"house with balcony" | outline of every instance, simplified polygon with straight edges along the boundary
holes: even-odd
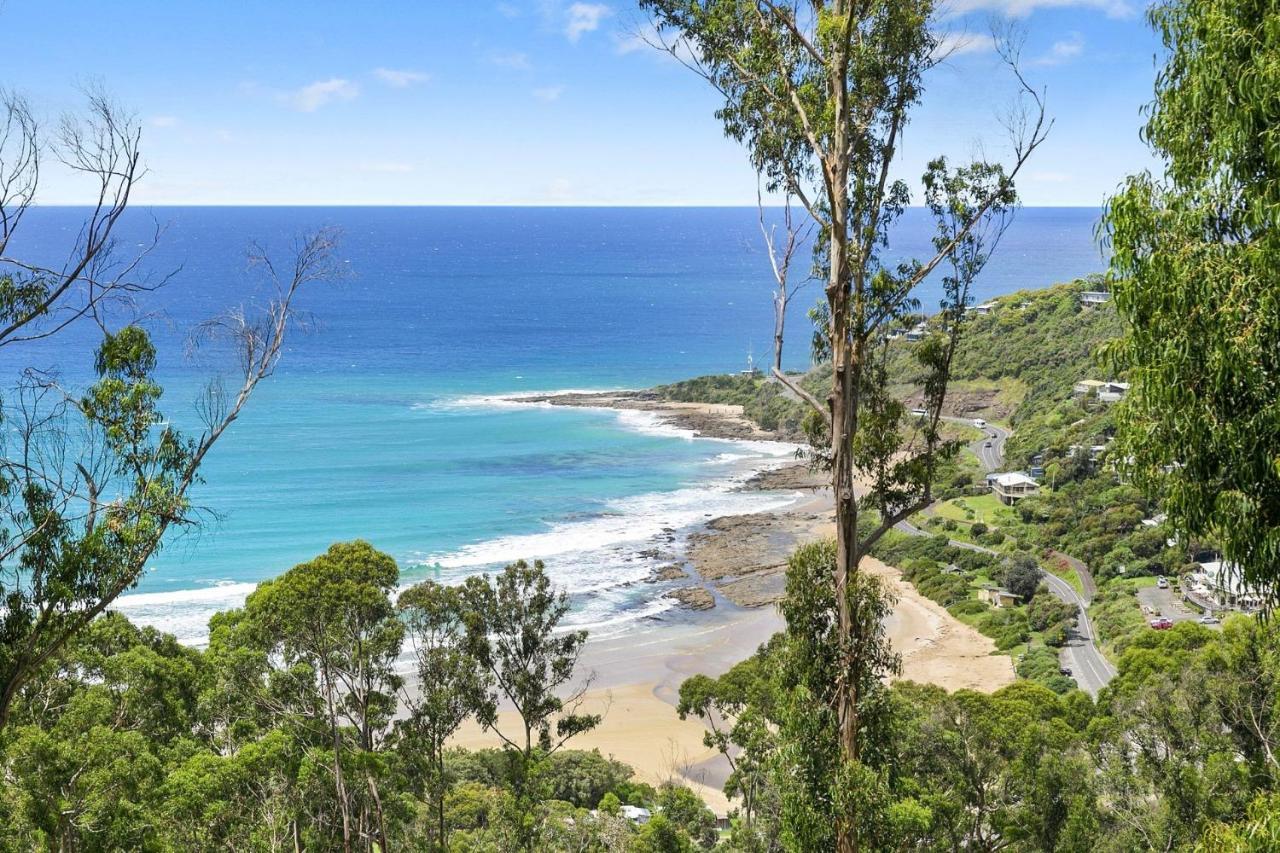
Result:
[[[1216,609],[1253,612],[1261,609],[1267,597],[1265,589],[1247,584],[1234,564],[1218,560],[1197,563],[1200,568],[1188,576],[1184,588],[1193,602]]]
[[[1026,472],[1017,471],[997,474],[988,478],[992,491],[1003,504],[1010,505],[1027,496],[1036,494],[1040,487],[1039,483]]]

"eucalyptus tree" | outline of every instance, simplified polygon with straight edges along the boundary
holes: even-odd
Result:
[[[260,309],[236,309],[201,326],[192,341],[232,352],[237,369],[229,382],[215,376],[197,401],[202,430],[192,437],[167,424],[160,408],[162,389],[156,381],[157,352],[148,334],[137,323],[116,321],[135,312],[134,302],[167,280],[150,278],[142,267],[152,244],[127,257],[117,250],[119,224],[142,175],[140,126],[102,94],[90,93],[86,119],[65,118],[51,141],[46,139],[27,102],[7,94],[0,103],[0,348],[21,359],[22,344],[55,336],[76,323],[96,325],[101,341],[95,353],[83,353],[97,379],[81,394],[68,389],[39,365],[27,365],[0,413],[4,424],[0,463],[0,726],[5,726],[16,696],[67,643],[136,582],[171,530],[194,527],[200,518],[189,497],[207,454],[239,416],[258,385],[273,373],[295,318],[294,299],[312,282],[332,275],[334,235],[325,230],[300,240],[288,267],[278,267],[259,249],[250,257],[275,289]],[[62,164],[91,181],[95,200],[59,265],[14,254],[39,187],[44,155],[51,150]]]
[[[396,607],[405,624],[415,666],[416,682],[404,694],[409,717],[399,725],[402,742],[401,752],[409,755],[412,763],[422,766],[426,780],[424,787],[427,798],[435,813],[435,845],[441,850],[448,849],[445,801],[448,788],[445,764],[446,744],[463,722],[474,714],[479,703],[491,685],[491,678],[468,648],[460,589],[426,580],[401,593]],[[419,759],[424,749],[426,761]]]
[[[1104,226],[1112,247],[1112,294],[1127,329],[1110,353],[1114,366],[1127,371],[1133,385],[1118,413],[1119,440],[1137,483],[1162,496],[1170,520],[1187,538],[1217,541],[1228,563],[1275,603],[1280,597],[1280,420],[1275,416],[1280,403],[1280,191],[1280,149],[1274,141],[1280,80],[1280,17],[1273,4],[1228,0],[1200,3],[1172,0],[1154,5],[1148,15],[1167,52],[1143,136],[1161,162],[1163,174],[1134,174],[1109,203]]]
[[[575,671],[588,632],[561,630],[561,623],[569,608],[566,592],[553,589],[541,560],[530,564],[520,559],[492,578],[486,575],[468,577],[461,592],[467,629],[467,647],[488,680],[488,686],[477,705],[477,717],[482,726],[498,736],[512,760],[511,784],[517,813],[512,816],[520,846],[534,850],[538,829],[538,809],[541,799],[536,789],[538,770],[570,739],[599,725],[600,716],[580,712],[589,680],[574,684]],[[516,719],[514,730],[500,721],[499,712],[504,703],[514,710]]]
[[[797,221],[792,196],[787,195],[784,201],[781,224],[767,222],[763,193],[757,188],[757,205],[759,225],[766,248],[775,285],[772,296],[774,320],[772,371],[775,375],[782,372],[782,360],[787,312],[793,300],[810,280],[806,278],[798,282],[793,281],[794,274],[793,265],[799,251],[811,241],[814,226],[812,222]]]
[[[925,73],[943,57],[935,31],[938,17],[932,0],[809,0],[641,0],[655,16],[659,35],[671,52],[704,77],[725,99],[717,114],[729,136],[743,143],[769,190],[793,194],[817,225],[817,266],[825,284],[820,345],[833,366],[827,400],[821,401],[779,371],[774,375],[813,408],[818,460],[830,468],[836,505],[837,557],[833,568],[839,656],[848,663],[859,657],[853,579],[862,556],[894,525],[932,502],[932,480],[940,461],[957,449],[940,436],[938,424],[970,289],[1016,205],[1014,179],[1048,132],[1042,96],[1027,84],[1017,68],[1018,50],[1013,39],[1000,38],[1001,55],[1011,68],[1023,96],[1005,124],[1013,139],[1011,167],[983,161],[953,169],[942,157],[931,162],[924,177],[925,201],[936,223],[932,257],[893,265],[887,258],[891,228],[911,199],[906,183],[893,177],[893,166],[911,111],[922,99]],[[884,361],[889,334],[919,308],[912,292],[937,268],[944,267],[942,312],[933,335],[917,347],[928,417],[910,422],[901,403],[890,396]],[[839,677],[833,701],[844,762],[860,762],[857,678]],[[850,812],[839,826],[839,850],[855,849],[856,817]],[[860,516],[876,517],[859,536]],[[860,499],[859,479],[870,487]]]
[[[272,580],[264,582],[247,598],[244,613],[262,647],[291,675],[287,682],[300,686],[290,715],[321,732],[326,743],[343,850],[362,842],[367,849],[387,849],[386,814],[377,778],[385,773],[378,755],[385,745],[402,680],[393,667],[402,647],[404,628],[389,598],[399,577],[395,560],[361,540],[331,545],[326,552]]]

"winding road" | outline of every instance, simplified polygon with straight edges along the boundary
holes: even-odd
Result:
[[[1053,552],[1076,572],[1088,592],[1087,596],[1077,592],[1071,584],[1050,572],[1042,572],[1042,578],[1058,598],[1077,607],[1077,626],[1068,632],[1068,644],[1060,651],[1060,665],[1070,670],[1079,687],[1095,698],[1099,692],[1116,674],[1116,670],[1099,650],[1087,609],[1092,597],[1092,579],[1087,568],[1081,561],[1060,552]],[[1003,465],[1005,441],[1011,433],[988,423],[984,429],[986,436],[968,445],[987,472],[997,471]],[[952,539],[950,545],[999,557],[999,552],[974,544]],[[899,531],[912,535],[924,536],[931,535],[905,520],[896,526]],[[972,418],[944,417],[949,422],[973,425]]]

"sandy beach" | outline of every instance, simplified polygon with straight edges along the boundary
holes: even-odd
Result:
[[[693,787],[719,815],[731,808],[721,789],[728,772],[727,761],[703,744],[704,726],[695,719],[680,721],[675,711],[680,682],[695,672],[716,676],[750,655],[783,625],[773,605],[781,595],[786,558],[800,544],[833,534],[832,501],[822,479],[801,465],[790,465],[754,476],[743,488],[800,491],[807,496],[783,511],[717,518],[690,536],[683,571],[687,578],[684,610],[622,636],[588,641],[578,671],[590,682],[582,710],[604,715],[600,727],[571,741],[571,748],[597,749],[631,765],[642,778],[656,785],[673,778]],[[993,642],[917,592],[895,568],[868,557],[862,568],[882,578],[898,600],[885,629],[903,661],[902,678],[956,689],[995,690],[1015,680],[1010,658],[995,653]],[[765,439],[776,438],[743,420],[740,407],[679,403],[658,403],[639,392],[632,394],[578,394],[544,399],[552,404],[630,408],[656,412],[673,424],[712,437]],[[459,733],[456,744],[471,748],[499,745],[497,737],[472,724]]]

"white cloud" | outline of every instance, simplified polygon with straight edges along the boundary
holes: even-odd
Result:
[[[1085,41],[1079,32],[1071,32],[1067,38],[1054,42],[1048,53],[1034,61],[1039,65],[1058,65],[1077,57],[1083,52]]]
[[[153,127],[160,128],[170,128],[179,125],[179,118],[169,115],[157,115],[148,119],[148,124]]]
[[[420,71],[397,69],[391,69],[379,66],[373,73],[380,81],[394,88],[405,88],[411,85],[428,81],[432,75]]]
[[[558,100],[566,88],[562,86],[553,86],[537,88],[532,91],[532,95],[537,99],[546,102],[552,102]]]
[[[400,174],[414,171],[413,166],[407,163],[390,161],[366,161],[359,164],[358,169],[363,172]]]
[[[698,55],[695,49],[687,40],[672,33],[660,34],[651,21],[636,30],[614,33],[615,52],[619,55],[628,55],[634,53],[646,53],[661,60],[674,61],[670,52],[663,45],[670,45],[674,47],[678,59],[687,64],[697,64]]]
[[[605,4],[595,3],[574,2],[566,11],[567,21],[564,32],[569,41],[577,42],[584,33],[591,32],[598,29],[602,20],[612,14],[612,9]]]
[[[332,102],[354,100],[359,94],[359,86],[348,80],[334,77],[327,80],[317,81],[292,92],[286,93],[283,99],[301,112],[312,112]]]
[[[532,66],[527,54],[522,52],[513,52],[511,53],[493,53],[489,54],[488,58],[491,63],[498,66],[520,70],[529,70]]]
[[[981,10],[991,11],[1010,17],[1025,17],[1040,8],[1053,8],[1076,7],[1093,9],[1099,11],[1112,18],[1123,18],[1132,16],[1135,12],[1135,7],[1127,0],[951,0],[946,7],[946,13],[951,16],[958,16]]]
[[[990,34],[977,35],[961,32],[949,32],[940,35],[933,56],[938,59],[963,55],[991,52],[995,50],[995,40]]]

